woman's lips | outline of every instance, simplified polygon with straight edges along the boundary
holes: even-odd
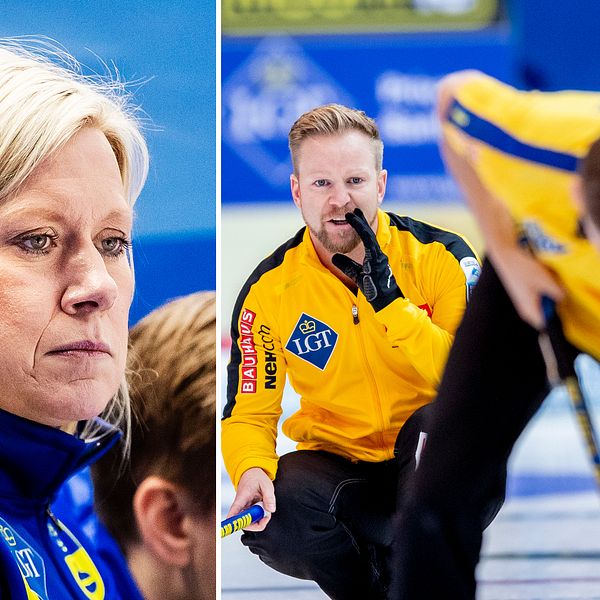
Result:
[[[108,345],[102,342],[87,340],[79,340],[81,341],[69,342],[61,345],[51,350],[47,354],[53,355],[74,356],[78,355],[91,356],[96,356],[111,355],[110,349]]]

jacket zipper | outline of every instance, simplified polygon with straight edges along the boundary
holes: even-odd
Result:
[[[380,444],[383,450],[387,450],[383,433],[384,425],[384,420],[379,391],[376,382],[375,376],[374,376],[369,364],[367,354],[365,349],[363,336],[359,329],[359,343],[365,367],[371,387],[374,392],[373,399],[376,409],[376,416],[378,421],[379,429]],[[358,306],[353,303],[352,308],[353,321],[355,325],[359,325],[358,312]]]
[[[48,528],[47,519],[49,519],[59,534],[67,535],[57,518],[52,511],[48,504],[45,511],[45,517],[42,523],[44,533],[43,537],[43,541],[49,559],[54,565],[59,577],[65,584],[65,591],[69,591],[76,595],[68,597],[84,597],[84,592],[75,580],[75,576],[72,572],[67,575],[67,568],[66,563],[61,565],[54,546],[55,543],[51,538]]]

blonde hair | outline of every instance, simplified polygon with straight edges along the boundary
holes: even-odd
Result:
[[[116,157],[128,203],[133,206],[146,180],[149,160],[147,148],[136,113],[139,111],[133,106],[122,82],[115,78],[82,75],[79,63],[55,43],[43,39],[23,38],[0,39],[0,202],[12,197],[41,163],[57,151],[84,127],[95,127],[105,135]],[[118,391],[110,401],[102,415],[105,420],[123,427],[126,441],[129,428],[129,398],[124,375]],[[92,438],[98,430],[98,425],[93,419],[83,428],[82,437]]]
[[[298,176],[298,156],[301,143],[307,138],[322,135],[338,135],[350,131],[358,131],[368,136],[373,143],[377,172],[381,172],[383,159],[383,145],[378,128],[374,120],[367,116],[365,112],[338,104],[328,104],[311,110],[305,113],[296,120],[289,133],[288,142],[295,175]]]
[[[129,469],[119,470],[119,454],[114,448],[93,466],[97,510],[106,525],[125,551],[138,536],[133,510],[133,498],[138,485],[148,476],[155,475],[183,487],[193,501],[193,512],[199,516],[213,514],[215,499],[216,424],[216,304],[214,292],[199,292],[175,300],[150,313],[130,331],[131,348],[129,359],[133,422]]]

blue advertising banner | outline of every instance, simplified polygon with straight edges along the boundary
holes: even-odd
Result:
[[[305,111],[322,104],[336,102],[359,108],[377,120],[385,146],[384,164],[389,173],[387,198],[392,200],[433,201],[457,200],[458,194],[450,178],[446,176],[437,148],[438,125],[434,110],[435,90],[438,80],[448,72],[468,68],[477,68],[508,82],[512,80],[508,33],[499,28],[487,31],[468,33],[383,35],[241,38],[224,38],[222,45],[222,202],[227,203],[285,201],[289,199],[289,177],[291,170],[287,146],[287,134],[295,119]]]

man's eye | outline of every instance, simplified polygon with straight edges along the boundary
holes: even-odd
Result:
[[[319,179],[314,182],[314,185],[317,187],[323,187],[327,184],[327,180],[323,179]]]
[[[363,179],[360,177],[353,177],[348,181],[353,184],[359,184],[363,182]]]

